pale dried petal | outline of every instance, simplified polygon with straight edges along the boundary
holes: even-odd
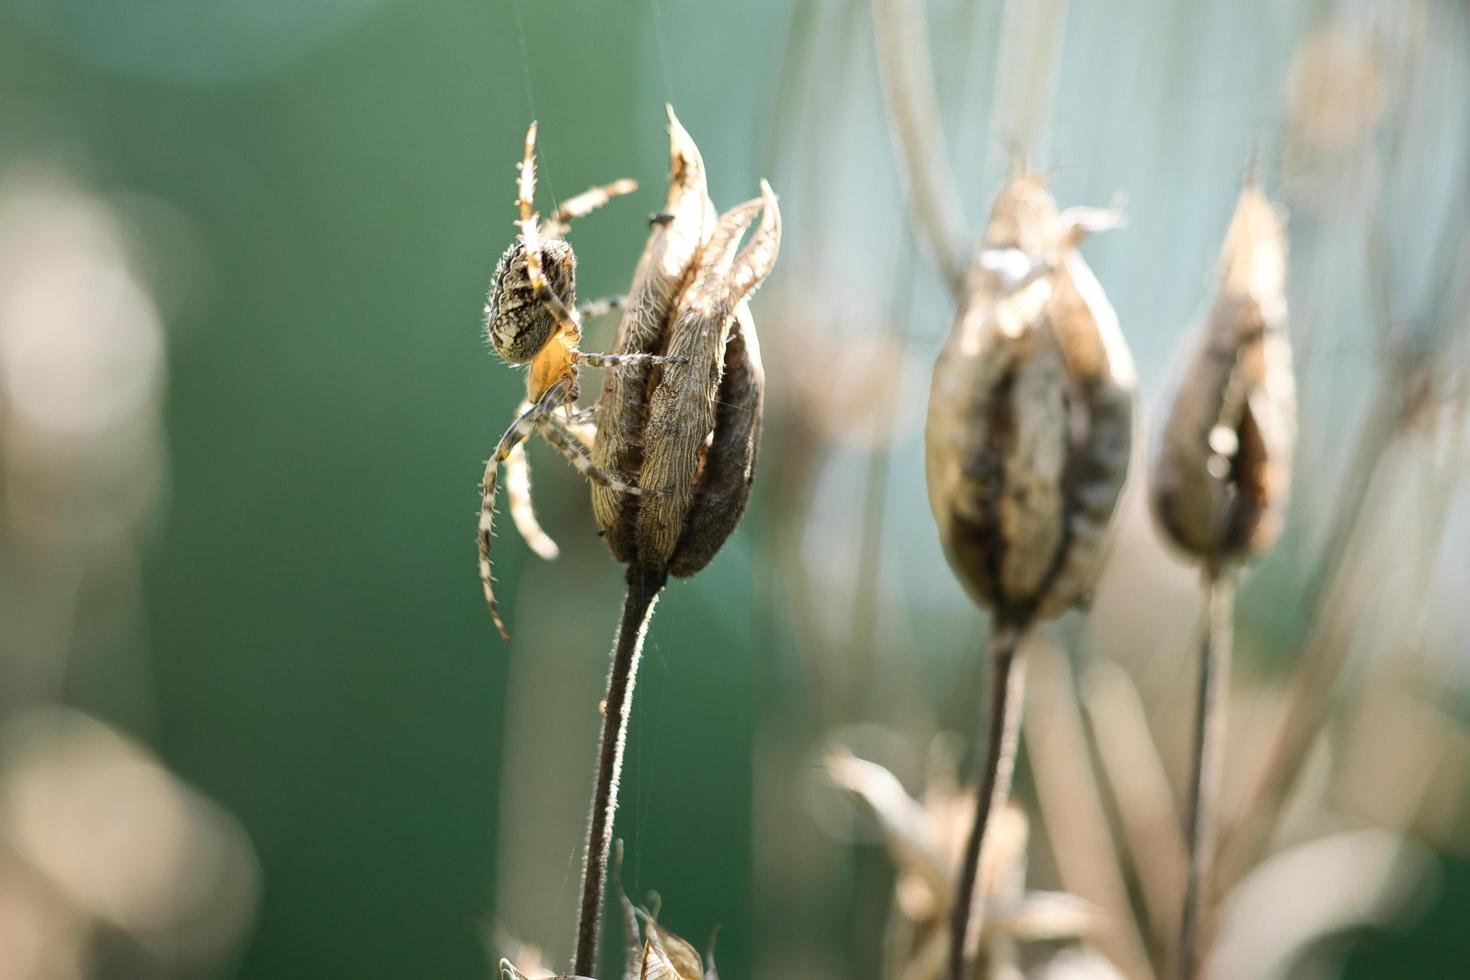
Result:
[[[1282,980],[1299,974],[1305,952],[1328,937],[1365,927],[1384,928],[1412,919],[1432,896],[1439,871],[1434,853],[1420,843],[1379,829],[1340,832],[1288,848],[1260,864],[1236,886],[1222,908],[1220,931],[1206,966],[1207,976],[1257,980]]]
[[[650,940],[657,943],[661,948],[666,959],[671,964],[680,980],[701,980],[703,973],[703,961],[693,946],[655,922],[650,924]]]
[[[949,895],[953,888],[954,862],[938,832],[936,822],[920,803],[912,798],[893,774],[881,766],[844,752],[832,752],[825,762],[828,778],[837,786],[854,795],[866,805],[880,824],[885,839],[901,871],[920,876],[927,886],[926,894]]]
[[[1106,925],[1106,918],[1100,909],[1080,897],[1066,892],[1031,891],[1025,893],[1020,902],[1010,907],[1001,906],[988,915],[983,925],[983,937],[1002,936],[1028,942],[1049,941],[1078,938],[1098,932]]]

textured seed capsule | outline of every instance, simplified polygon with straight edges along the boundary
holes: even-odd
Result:
[[[1249,181],[1242,191],[1222,249],[1218,293],[1184,373],[1159,444],[1152,482],[1153,511],[1166,536],[1183,551],[1215,569],[1268,547],[1280,532],[1288,489],[1295,428],[1295,400],[1285,294],[1287,257],[1282,218],[1258,187]]]
[[[678,361],[609,380],[598,406],[598,435],[592,451],[597,464],[632,477],[646,493],[636,498],[593,489],[594,512],[615,558],[686,577],[705,567],[740,520],[749,496],[759,441],[764,379],[754,324],[746,300],[772,270],[780,247],[780,214],[774,192],[762,181],[761,197],[744,203],[717,217],[707,193],[702,160],[694,143],[670,112],[672,175],[664,211],[658,215],[634,277],[614,345],[616,353],[661,353]],[[758,214],[761,220],[743,249],[739,241]]]
[[[935,366],[926,427],[926,469],[930,500],[947,556],[970,595],[1013,626],[1056,615],[1086,600],[1099,569],[1110,519],[1125,478],[1131,444],[1134,379],[1132,364],[1111,306],[1075,247],[1089,231],[1116,226],[1117,213],[1088,208],[1060,212],[1037,175],[1021,172],[998,193],[980,249],[967,279],[967,296]]]

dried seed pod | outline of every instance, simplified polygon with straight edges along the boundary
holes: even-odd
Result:
[[[707,565],[741,519],[751,492],[760,438],[765,379],[754,322],[746,302],[739,303],[724,354],[724,374],[717,399],[713,435],[704,459],[704,468],[684,523],[682,534],[671,559],[670,572],[677,577],[689,577]]]
[[[594,493],[594,508],[601,529],[617,559],[687,577],[706,566],[738,522],[749,496],[758,445],[764,385],[758,342],[746,298],[770,274],[780,248],[780,216],[774,192],[762,181],[760,198],[745,202],[713,220],[697,148],[670,112],[673,173],[665,212],[658,217],[637,271],[615,343],[616,352],[657,352],[680,360],[649,372],[635,384],[630,375],[605,389],[599,404],[595,461],[632,477],[646,493],[637,497]],[[742,249],[740,239],[759,212],[762,220]]]
[[[660,925],[652,915],[635,909],[625,894],[620,891],[619,896],[624,926],[626,951],[624,980],[719,980],[713,958],[713,941],[705,959],[701,959],[696,949],[687,941]],[[640,919],[644,927],[640,936]]]
[[[676,301],[686,284],[694,259],[711,234],[715,223],[713,204],[708,197],[704,164],[698,148],[669,106],[668,111],[671,155],[670,183],[663,209],[654,219],[649,239],[636,267],[612,348],[614,354],[653,353],[659,350]],[[631,365],[607,376],[597,408],[598,435],[593,448],[594,463],[605,471],[633,475],[641,470],[643,450],[641,435],[650,390],[648,365]],[[635,555],[631,545],[634,510],[626,507],[626,496],[608,488],[592,487],[594,515],[616,558],[626,563]]]
[[[997,194],[981,247],[967,281],[967,297],[935,366],[926,429],[926,469],[930,500],[947,556],[972,598],[992,608],[1001,622],[1021,626],[1085,602],[1100,565],[1111,516],[1125,478],[1131,443],[1134,378],[1131,359],[1105,295],[1075,248],[1088,232],[1117,225],[1117,213],[1086,208],[1060,212],[1038,176],[1022,171]]]
[[[1270,546],[1280,531],[1287,494],[1295,429],[1295,401],[1285,295],[1287,258],[1282,216],[1250,180],[1242,191],[1221,252],[1219,291],[1174,400],[1158,448],[1152,487],[1153,510],[1160,525],[1172,543],[1213,570]]]

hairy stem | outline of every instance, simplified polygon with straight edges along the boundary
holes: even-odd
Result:
[[[1216,844],[1214,821],[1220,781],[1226,723],[1224,700],[1228,683],[1231,649],[1231,621],[1233,610],[1233,587],[1228,579],[1213,570],[1205,572],[1206,612],[1198,677],[1191,779],[1187,820],[1188,859],[1186,885],[1180,923],[1179,980],[1191,980],[1198,975],[1202,951],[1199,942],[1202,897],[1210,894],[1209,884]]]
[[[985,849],[986,837],[992,814],[1002,808],[1008,799],[1018,744],[1020,718],[1024,701],[1024,662],[1019,659],[1018,650],[1022,634],[1018,628],[1008,624],[998,626],[992,642],[992,667],[987,741],[977,788],[975,816],[964,854],[951,924],[950,959],[950,980],[965,980],[968,965],[977,954],[983,916],[984,897],[977,885]]]
[[[658,596],[668,576],[664,570],[631,565],[627,573],[627,593],[616,638],[603,712],[604,719],[584,864],[573,974],[584,976],[594,975],[607,866],[612,848],[614,820],[630,710],[644,637]]]

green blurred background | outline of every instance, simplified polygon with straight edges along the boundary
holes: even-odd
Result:
[[[781,265],[755,303],[770,379],[767,440],[751,514],[708,571],[669,590],[656,615],[638,690],[620,820],[629,894],[660,893],[666,923],[701,946],[717,924],[723,976],[877,978],[877,939],[893,878],[881,848],[815,775],[822,744],[834,738],[889,765],[913,788],[934,733],[977,729],[984,622],[948,576],[928,518],[917,443],[928,369],[949,319],[942,287],[910,237],[886,138],[866,4],[401,0],[3,0],[0,4],[0,193],[84,200],[105,212],[164,333],[153,414],[157,443],[130,461],[77,455],[57,486],[110,489],[47,512],[58,530],[37,546],[18,523],[5,532],[5,717],[66,703],[135,738],[242,831],[246,908],[208,952],[185,956],[111,925],[90,936],[79,976],[486,977],[511,936],[567,956],[606,655],[622,576],[595,536],[583,487],[543,445],[532,449],[539,512],[564,554],[546,566],[507,529],[497,539],[497,573],[515,642],[499,642],[480,600],[472,543],[481,467],[521,396],[522,377],[488,352],[479,323],[489,273],[512,233],[515,163],[527,121],[541,120],[541,207],[595,183],[632,175],[644,186],[575,229],[582,297],[624,289],[667,169],[662,103],[672,102],[704,153],[717,206],[748,198],[765,175],[781,194],[786,226]],[[1395,337],[1452,359],[1461,348],[1470,139],[1470,31],[1463,2],[1071,3],[1055,63],[1053,122],[1039,151],[1063,205],[1127,197],[1130,227],[1087,246],[1137,357],[1148,423],[1209,286],[1211,265],[1253,138],[1291,208],[1303,438],[1291,531],[1246,585],[1239,625],[1246,676],[1281,678],[1310,623],[1304,609],[1339,482]],[[1415,640],[1426,686],[1455,735],[1441,770],[1463,775],[1467,620],[1463,610],[1470,501],[1439,447],[1428,453],[1434,474],[1402,488],[1380,479],[1352,559],[1402,584],[1406,568],[1426,570],[1416,594],[1355,591],[1365,619],[1353,664]],[[1137,673],[1171,772],[1180,771],[1194,581],[1152,541],[1136,487],[1118,551],[1135,556],[1100,590],[1097,623],[1067,620],[1056,634],[1075,649],[1098,648]],[[931,3],[937,84],[972,226],[1007,165],[996,68],[1006,4]],[[1466,976],[1470,879],[1462,793],[1451,787],[1434,847],[1437,870],[1414,911],[1355,945],[1349,977]],[[115,500],[114,485],[147,486],[136,515],[104,539],[66,533]],[[1330,27],[1364,38],[1371,63],[1312,60],[1301,52]],[[1424,517],[1424,485],[1441,488],[1443,519],[1415,538],[1400,518]],[[1316,111],[1336,113],[1326,138],[1301,132]],[[112,384],[126,357],[84,377]],[[607,322],[589,330],[588,349],[608,343]]]

